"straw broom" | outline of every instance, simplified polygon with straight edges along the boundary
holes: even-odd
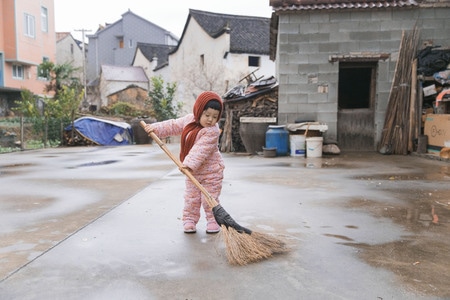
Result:
[[[249,263],[260,261],[269,258],[274,254],[285,252],[288,250],[285,242],[269,235],[253,231],[238,224],[225,210],[209,193],[192,174],[189,170],[186,169],[177,157],[173,155],[170,151],[154,132],[149,132],[148,134],[172,160],[179,168],[181,172],[189,178],[204,195],[207,203],[212,209],[215,219],[222,229],[220,234],[223,238],[226,248],[226,255],[229,262],[235,265],[245,265]],[[140,125],[145,129],[146,123],[141,120]]]

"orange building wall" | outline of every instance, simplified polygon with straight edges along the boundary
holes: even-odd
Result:
[[[1,54],[4,50],[4,37],[3,39],[4,33],[4,22],[0,22],[0,52]],[[4,2],[6,0],[4,0],[0,2],[0,19],[4,19],[4,14],[3,10]]]
[[[54,5],[53,0],[42,0],[38,1],[32,0],[2,0],[3,4],[3,14],[1,15],[4,23],[3,47],[5,55],[5,60],[4,79],[5,87],[21,89],[27,89],[38,95],[43,95],[46,81],[38,79],[37,67],[42,61],[45,56],[52,62],[56,62],[56,40],[54,18]],[[33,15],[35,20],[35,38],[29,37],[24,35],[24,13]],[[12,69],[13,63],[23,65],[24,67],[24,78],[21,80],[12,78]],[[41,25],[41,6],[46,7],[48,12],[48,32],[43,32]]]
[[[3,28],[2,48],[5,54],[5,59],[11,59],[15,57],[15,46],[16,42],[15,37],[15,27],[14,4],[14,0],[2,0],[3,4],[2,6],[3,10],[2,12]]]

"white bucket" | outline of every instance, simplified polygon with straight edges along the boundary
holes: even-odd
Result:
[[[291,156],[295,156],[304,157],[305,155],[306,148],[305,145],[306,136],[304,135],[290,135],[290,154]]]
[[[321,157],[322,155],[322,151],[323,137],[309,137],[311,138],[306,138],[306,150],[307,148],[306,156],[309,157]]]

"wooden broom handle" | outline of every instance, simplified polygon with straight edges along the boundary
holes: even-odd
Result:
[[[305,131],[304,136],[307,137],[307,135],[310,125],[310,123],[307,123],[307,127]]]
[[[213,198],[210,194],[192,174],[188,169],[184,168],[184,166],[178,158],[174,155],[172,153],[156,134],[153,132],[148,133],[148,134],[160,147],[172,160],[178,167],[182,173],[184,173],[205,196],[207,201],[208,205],[212,208],[218,205],[217,201]],[[146,124],[145,122],[141,120],[140,124],[142,128],[145,128]]]

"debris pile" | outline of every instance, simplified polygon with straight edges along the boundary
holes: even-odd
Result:
[[[223,96],[225,121],[223,125],[223,130],[219,148],[223,152],[246,152],[242,139],[239,133],[241,124],[240,121],[242,117],[276,118],[278,114],[278,84],[275,78],[272,76],[267,78],[262,78],[247,85],[239,85],[231,89]]]
[[[16,134],[13,132],[8,131],[1,129],[0,130],[0,147],[3,147],[12,148],[16,146]]]
[[[76,120],[75,119],[73,126],[71,124],[64,129],[64,143],[68,146],[82,146],[101,145],[112,146],[133,144],[133,132],[131,126],[127,123],[91,117],[82,117]]]

